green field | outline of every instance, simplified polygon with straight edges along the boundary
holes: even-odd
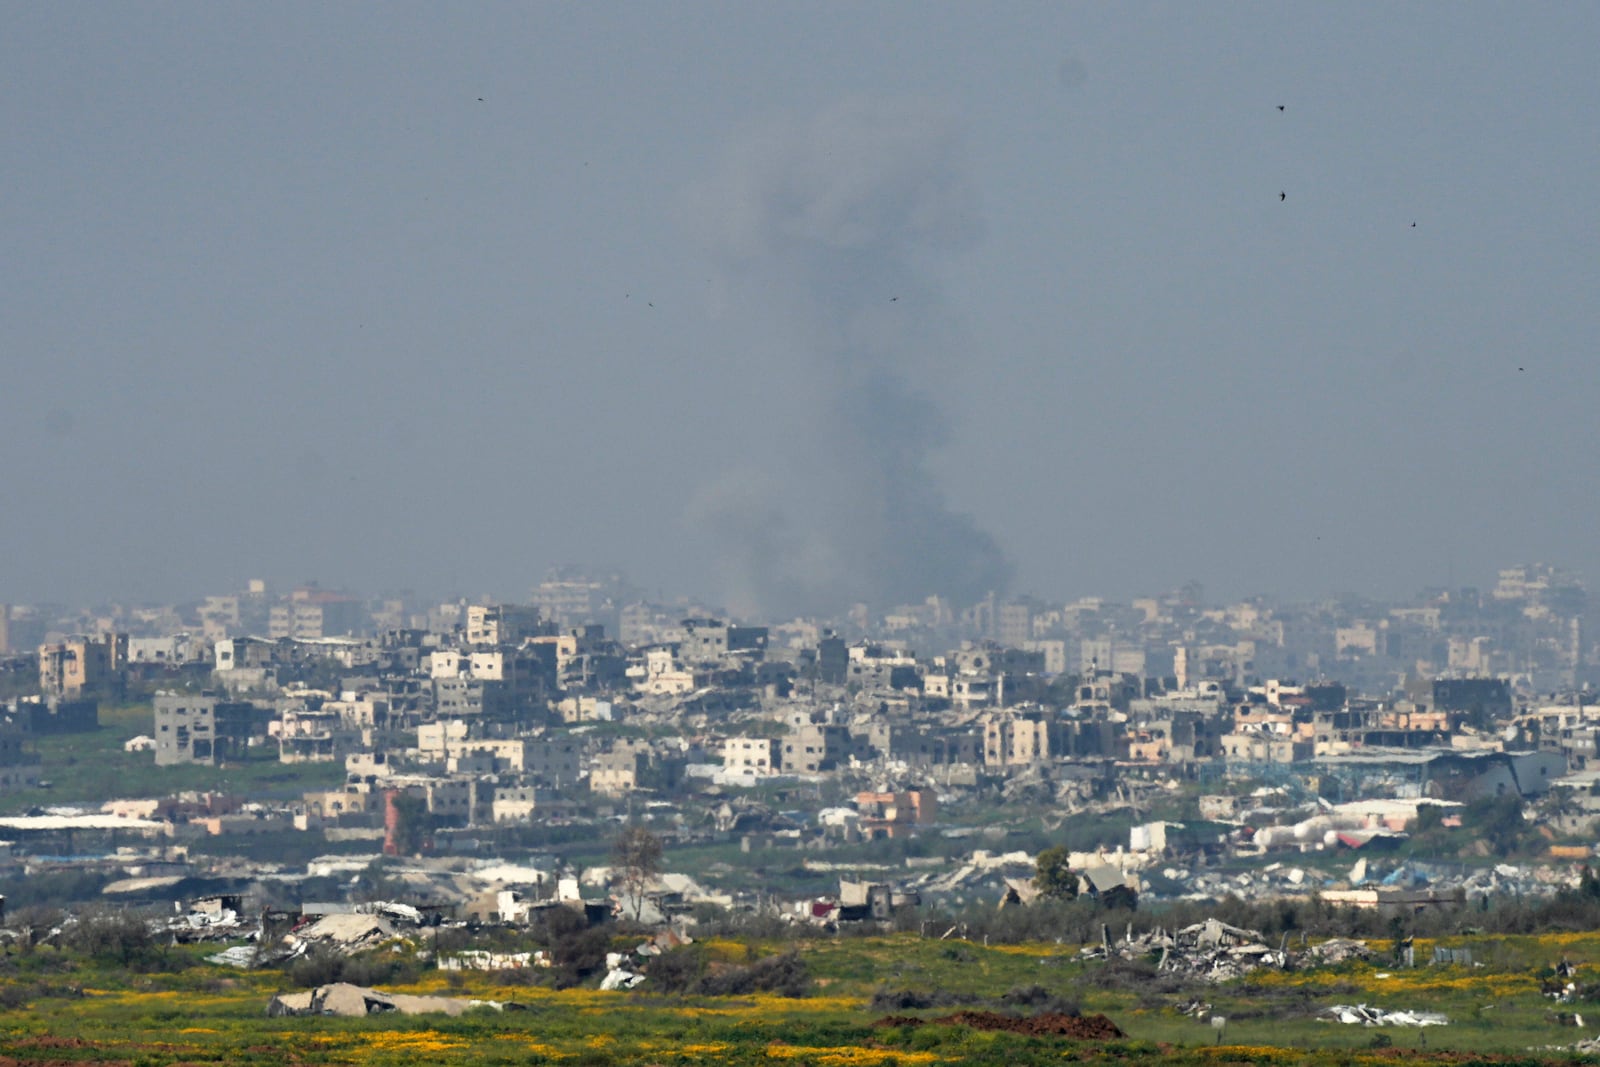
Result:
[[[1584,1012],[1584,1004],[1557,1007],[1540,994],[1539,975],[1562,957],[1579,965],[1580,986],[1600,968],[1600,933],[1474,940],[1479,966],[1394,970],[1362,963],[1310,971],[1264,972],[1223,986],[1183,986],[1138,965],[1081,963],[1075,946],[1044,944],[999,947],[905,936],[804,941],[798,948],[811,976],[812,996],[669,996],[579,988],[560,990],[496,978],[423,971],[422,978],[393,990],[519,1002],[526,1010],[356,1019],[264,1017],[270,995],[293,987],[281,972],[240,972],[199,962],[199,948],[164,949],[162,971],[132,974],[45,947],[0,959],[0,1002],[7,1017],[0,1031],[0,1063],[114,1062],[144,1065],[214,1062],[249,1064],[793,1063],[835,1066],[950,1063],[1030,1064],[1090,1062],[1372,1064],[1422,1059],[1453,1063],[1572,1062],[1570,1054],[1537,1050],[1577,1040],[1584,1032],[1555,1022],[1554,1010]],[[974,1030],[961,1025],[880,1026],[889,992],[941,997],[944,1005],[908,1014],[935,1017],[964,1006],[1008,1009],[1020,991],[1107,1015],[1129,1036],[1104,1043]],[[1315,1012],[1332,1003],[1444,1011],[1452,1022],[1425,1030],[1348,1026],[1318,1021]],[[712,938],[694,948],[718,966],[733,967],[786,946]],[[1177,1011],[1198,996],[1211,1006],[1198,1020]],[[1208,1019],[1212,1014],[1229,1018],[1220,1042]]]
[[[123,750],[124,741],[141,734],[150,735],[154,722],[148,704],[101,706],[99,730],[87,733],[39,736],[33,744],[41,759],[40,778],[50,786],[9,793],[0,798],[0,814],[13,814],[48,805],[96,805],[111,799],[167,796],[183,791],[212,791],[248,795],[254,799],[284,799],[297,797],[304,791],[337,787],[344,779],[343,764],[329,763],[285,765],[278,761],[276,745],[255,748],[248,759],[216,767],[198,766],[156,767],[151,752],[130,753]]]

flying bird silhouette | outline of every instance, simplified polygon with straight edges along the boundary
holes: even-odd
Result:
[[[1280,191],[1280,202],[1286,200],[1286,192]]]
[[[1277,105],[1277,109],[1281,112],[1285,112],[1286,106],[1284,105]]]

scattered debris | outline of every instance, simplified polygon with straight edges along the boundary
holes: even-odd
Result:
[[[255,965],[257,954],[257,948],[253,945],[240,945],[228,948],[206,957],[207,962],[243,969],[249,969]]]
[[[1332,938],[1312,946],[1308,950],[1308,956],[1319,965],[1335,965],[1352,959],[1367,960],[1374,958],[1374,954],[1364,941],[1341,938]]]
[[[1112,943],[1108,930],[1102,929],[1102,944],[1082,949],[1083,959],[1104,959],[1114,956],[1130,961],[1160,954],[1156,970],[1213,982],[1223,982],[1249,973],[1263,966],[1286,967],[1289,954],[1282,948],[1275,950],[1268,946],[1259,932],[1235,927],[1214,918],[1169,934],[1160,927],[1136,937],[1130,929],[1123,939]]]
[[[646,980],[646,976],[620,967],[610,969],[598,988],[605,991],[625,990],[634,988]]]
[[[1449,1024],[1449,1018],[1443,1014],[1436,1012],[1401,1010],[1387,1010],[1360,1004],[1356,1005],[1336,1005],[1324,1010],[1319,1016],[1321,1020],[1349,1024],[1358,1024],[1370,1027],[1377,1026],[1413,1026],[1420,1027]]]
[[[465,950],[449,956],[440,956],[437,961],[438,969],[454,971],[472,970],[481,971],[500,971],[519,970],[535,967],[549,969],[553,964],[548,953],[543,950],[516,952],[499,952],[483,950]]]

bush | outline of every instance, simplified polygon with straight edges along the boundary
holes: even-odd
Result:
[[[759,992],[770,992],[789,997],[804,997],[810,992],[811,980],[808,967],[797,951],[791,949],[781,954],[760,959],[746,967],[736,967],[707,975],[700,981],[698,992],[715,996],[744,995]]]
[[[698,987],[707,970],[707,961],[704,951],[695,946],[685,946],[668,951],[650,961],[647,968],[648,982],[645,987],[652,992],[665,994],[690,993]]]
[[[875,992],[870,1002],[870,1009],[875,1012],[892,1013],[964,1005],[974,1003],[976,998],[943,990],[927,992],[911,990],[884,990]]]
[[[1001,1000],[1005,1005],[1028,1010],[1033,1013],[1052,1013],[1076,1017],[1081,1015],[1080,1007],[1077,1001],[1065,998],[1038,984],[1015,987],[1003,994]]]
[[[346,957],[334,950],[318,948],[294,961],[288,971],[288,978],[302,989],[342,982],[368,987],[411,982],[420,978],[421,968],[412,955],[380,950]]]
[[[549,953],[553,964],[555,984],[558,988],[570,987],[603,970],[610,945],[609,934],[605,928],[590,927],[580,913],[568,908],[553,908],[541,912],[534,934]]]
[[[101,962],[111,963],[129,970],[145,970],[165,961],[165,951],[151,932],[148,922],[134,913],[108,910],[88,913],[63,930],[63,943],[69,948]]]

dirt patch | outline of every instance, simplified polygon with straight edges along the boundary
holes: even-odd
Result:
[[[1057,1013],[1043,1013],[1027,1017],[1009,1016],[994,1012],[969,1010],[931,1019],[925,1019],[909,1016],[890,1016],[879,1020],[873,1025],[880,1027],[912,1027],[924,1025],[957,1025],[979,1030],[1011,1032],[1031,1036],[1062,1036],[1078,1040],[1110,1040],[1125,1037],[1124,1033],[1105,1015],[1076,1016]]]

